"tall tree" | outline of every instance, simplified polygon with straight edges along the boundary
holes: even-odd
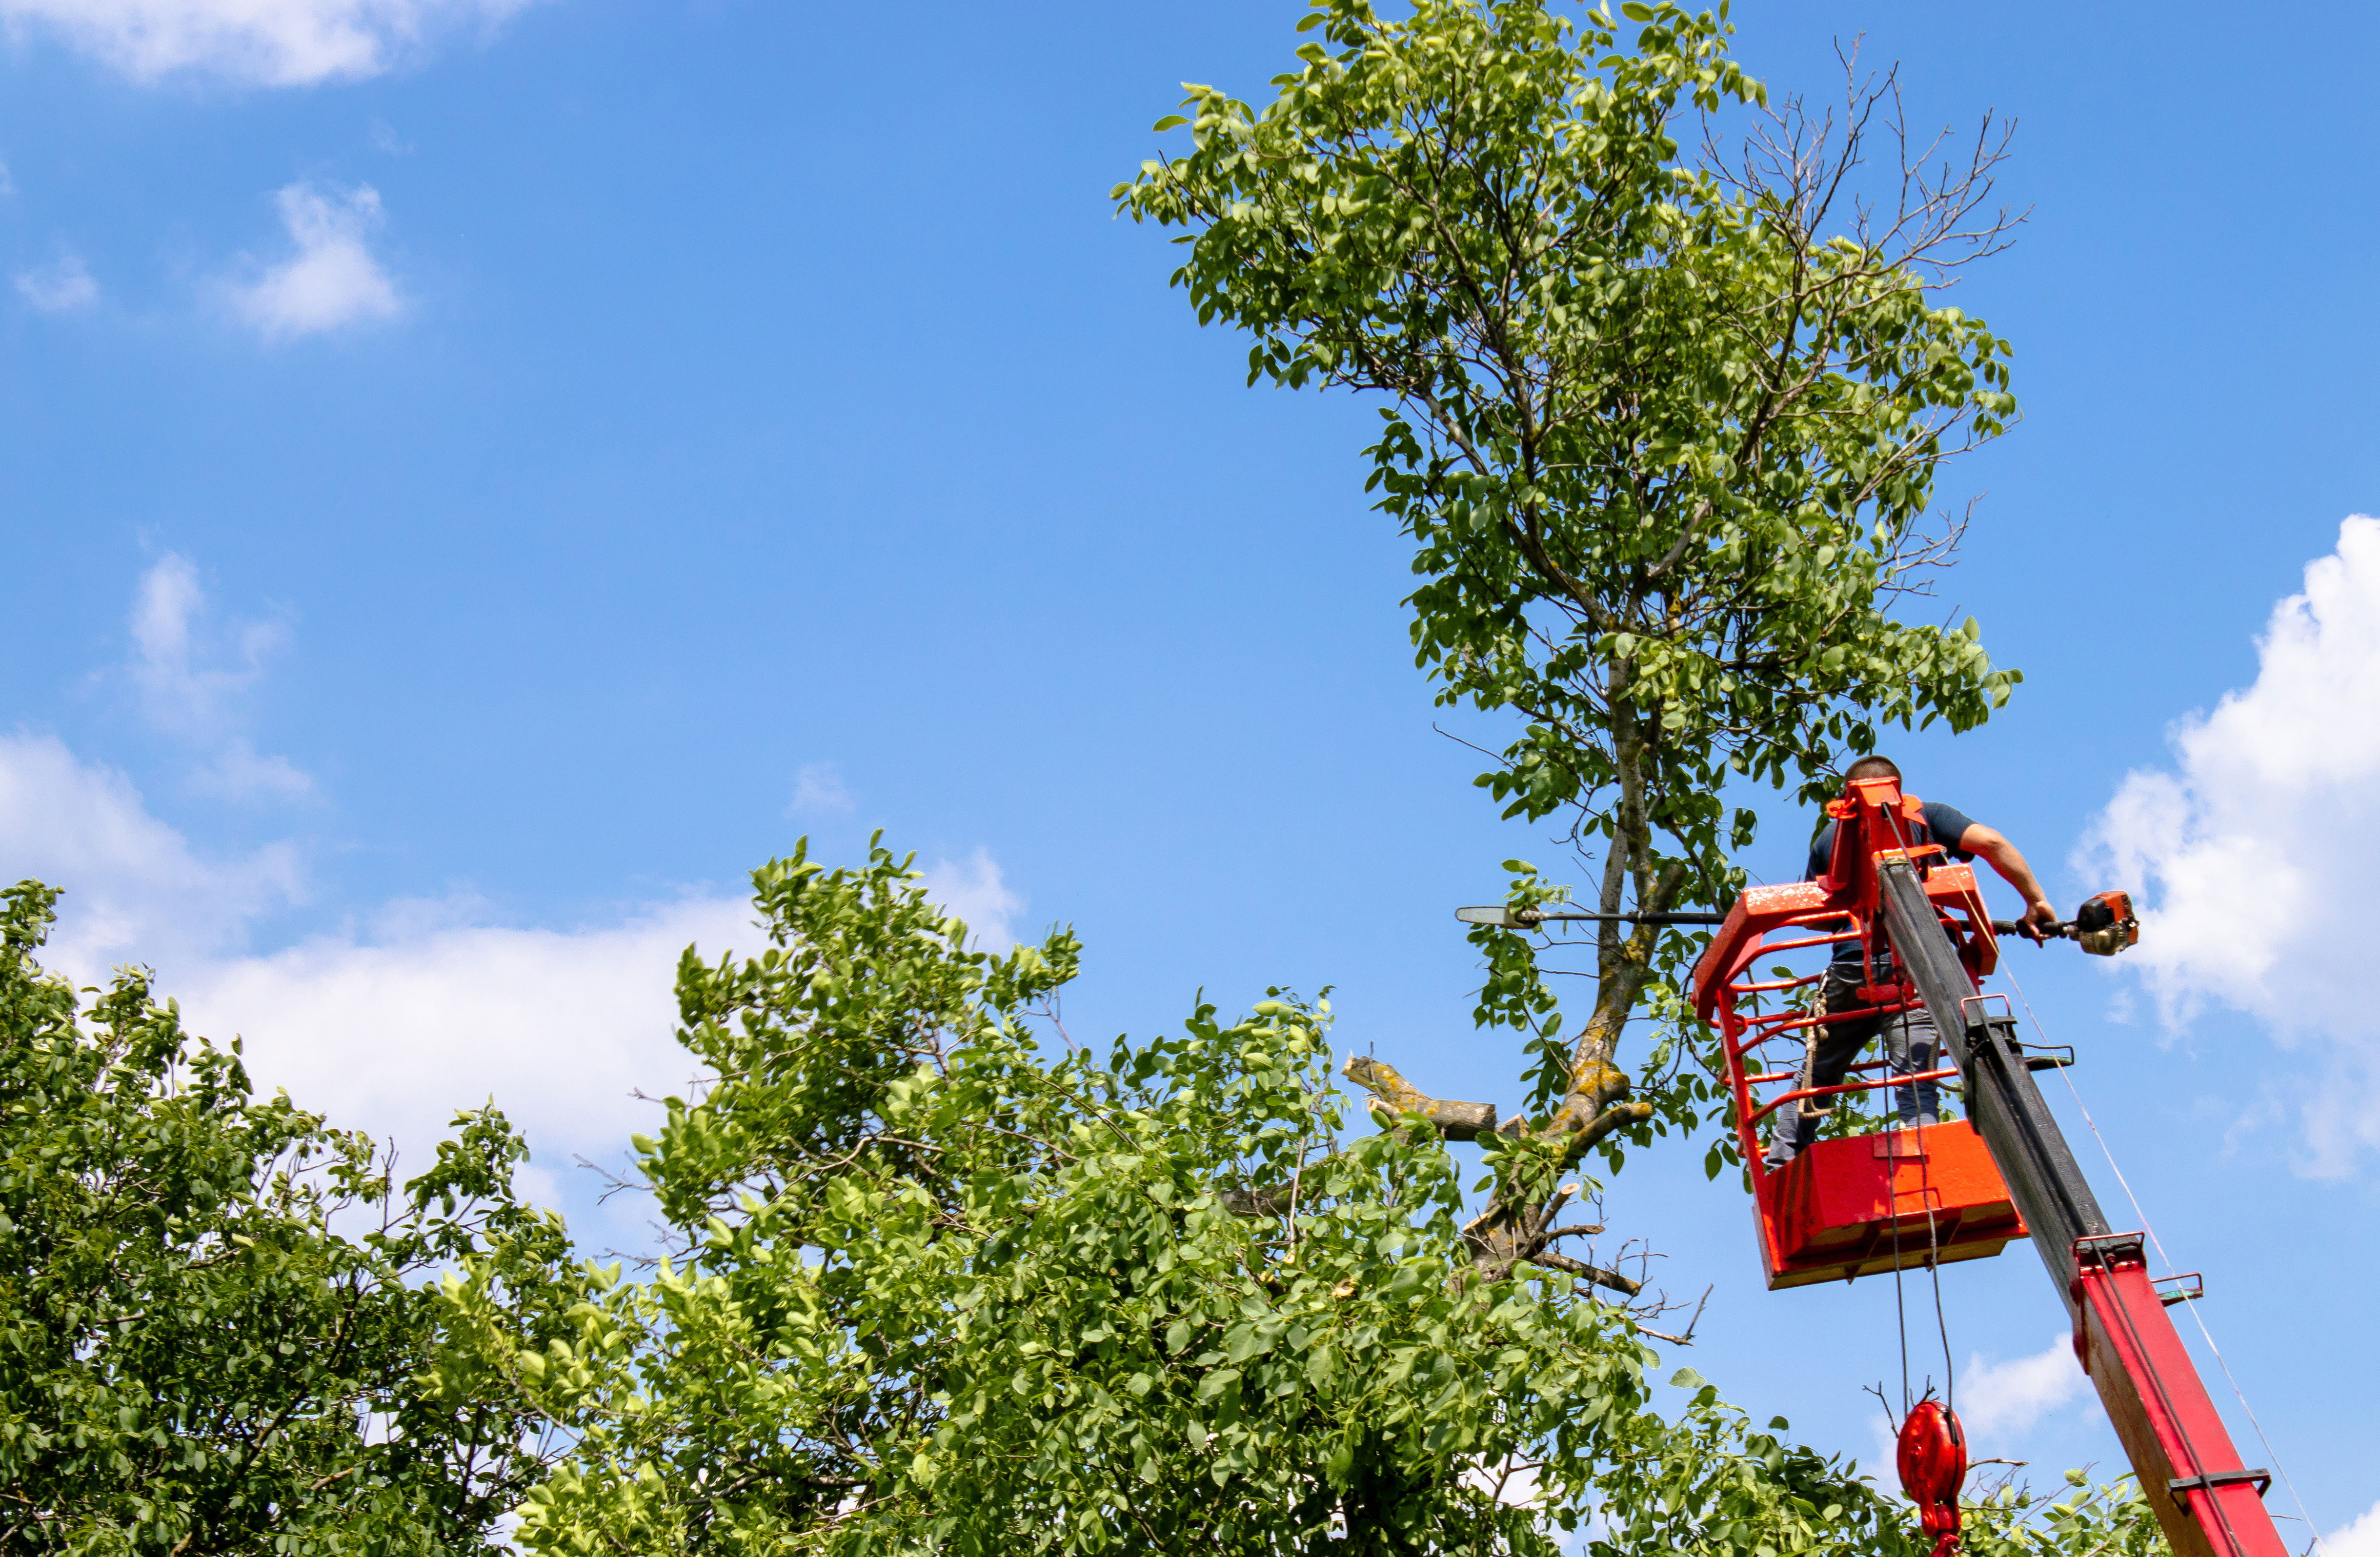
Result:
[[[1249,380],[1353,389],[1380,406],[1367,488],[1415,546],[1412,640],[1442,700],[1517,712],[1524,726],[1480,780],[1514,817],[1557,816],[1600,875],[1591,905],[1604,913],[1725,903],[1742,881],[1729,854],[1752,838],[1755,815],[1720,803],[1731,779],[1822,794],[1841,753],[1868,751],[1881,723],[1980,723],[2018,677],[1991,668],[1973,619],[1955,630],[1909,624],[1893,612],[1957,536],[1925,527],[1938,465],[2010,418],[2006,343],[1940,296],[1960,266],[2001,246],[2009,223],[1984,211],[2005,139],[1986,132],[1947,163],[1901,136],[1891,82],[1853,91],[1840,120],[1768,98],[1727,54],[1727,15],[1630,2],[1621,17],[1531,0],[1420,0],[1394,18],[1360,0],[1312,0],[1308,41],[1261,111],[1202,86],[1158,129],[1190,128],[1188,154],[1150,162],[1115,198],[1132,217],[1186,230],[1176,281],[1199,313],[1250,333]],[[1525,1119],[1508,1123],[1507,1188],[1471,1236],[1483,1266],[1548,1257],[1548,1206],[1563,1171],[1598,1143],[1694,1119],[1713,1092],[1664,1047],[1643,1072],[1672,1081],[1642,1096],[1618,1060],[1623,1024],[1647,1002],[1672,1016],[1690,941],[1678,932],[1606,923],[1594,942],[1594,1005],[1572,1037],[1508,930],[1477,935],[1495,964],[1481,1015],[1527,1031],[1536,1067]],[[1356,1068],[1392,1106],[1448,1116],[1392,1070]],[[1878,129],[1897,153],[1879,188],[1862,166]],[[1694,155],[1680,147],[1688,118],[1704,132]],[[1517,901],[1545,890],[1524,872]]]
[[[500,1518],[544,1468],[540,1419],[512,1394],[421,1388],[437,1344],[436,1272],[471,1257],[507,1296],[506,1332],[525,1343],[557,1319],[548,1301],[567,1243],[558,1219],[519,1206],[508,1186],[521,1143],[492,1110],[465,1116],[430,1170],[399,1191],[369,1140],[298,1110],[285,1095],[254,1100],[237,1049],[191,1041],[139,971],[121,972],[86,1012],[75,987],[35,961],[56,894],[30,881],[0,893],[0,1549],[14,1553],[453,1553],[502,1551]]]

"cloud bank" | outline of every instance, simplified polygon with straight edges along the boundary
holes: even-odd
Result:
[[[652,1108],[633,1094],[682,1090],[692,1064],[675,1042],[675,965],[689,945],[708,959],[764,947],[745,897],[700,892],[563,928],[486,923],[485,905],[470,899],[390,904],[368,922],[268,952],[251,948],[260,922],[308,899],[303,854],[293,843],[212,856],[151,813],[125,774],[82,761],[55,737],[0,735],[0,852],[12,877],[34,876],[67,891],[45,961],[88,984],[131,960],[157,969],[160,993],[180,1000],[190,1030],[222,1042],[238,1034],[260,1088],[285,1087],[301,1104],[403,1146],[408,1161],[424,1162],[455,1110],[492,1098],[528,1134],[547,1171],[577,1156],[615,1160],[631,1130],[650,1126]],[[1003,947],[1021,900],[985,851],[960,863],[939,863],[925,874],[933,899],[970,924],[978,946]]]
[[[88,984],[116,963],[138,960],[162,965],[188,966],[243,950],[253,923],[307,899],[302,854],[287,842],[232,855],[209,855],[148,811],[130,779],[112,767],[84,763],[54,736],[21,733],[0,737],[0,851],[9,880],[30,876],[68,890],[48,958]]]
[[[404,301],[366,240],[384,220],[379,195],[369,185],[329,196],[302,182],[283,187],[275,198],[285,231],[296,251],[252,284],[230,287],[230,298],[236,313],[269,341],[282,341],[395,318],[404,311]]]
[[[2211,1006],[2254,1017],[2284,1048],[2319,1048],[2323,1074],[2302,1099],[2308,1129],[2305,1172],[2342,1176],[2362,1151],[2380,1146],[2380,1032],[2363,976],[2371,962],[2360,909],[2380,853],[2380,521],[2358,514],[2342,523],[2336,550],[2306,567],[2303,591],[2278,602],[2259,642],[2259,671],[2252,686],[2227,694],[2212,711],[2182,719],[2171,732],[2172,767],[2128,774],[2085,844],[2090,869],[2147,888],[2140,945],[2123,960],[2144,982],[2168,1029],[2180,1030]]]
[[[148,811],[129,778],[114,769],[83,762],[55,737],[0,736],[0,853],[11,880],[30,876],[65,889],[57,928],[42,960],[87,985],[103,982],[113,966],[137,961],[156,970],[158,995],[179,1000],[188,1030],[224,1043],[238,1035],[260,1090],[285,1087],[301,1104],[403,1147],[407,1162],[425,1164],[455,1111],[493,1098],[528,1135],[547,1173],[577,1155],[613,1158],[650,1113],[632,1093],[676,1090],[686,1080],[687,1061],[674,1042],[674,966],[689,943],[711,957],[762,945],[743,899],[694,895],[572,929],[527,929],[471,922],[481,906],[471,902],[396,904],[368,923],[261,954],[250,947],[261,922],[309,897],[303,852],[288,842],[237,854],[211,855]]]
[[[559,927],[494,923],[487,903],[471,897],[398,900],[291,945],[266,942],[277,916],[313,905],[307,851],[296,840],[211,852],[153,813],[126,773],[82,758],[52,734],[0,733],[0,879],[37,878],[65,892],[43,962],[88,986],[133,961],[155,970],[157,993],[181,1002],[188,1030],[223,1043],[238,1036],[259,1089],[286,1088],[300,1104],[402,1147],[407,1164],[426,1164],[455,1111],[493,1099],[528,1136],[538,1157],[523,1189],[551,1201],[574,1156],[617,1164],[630,1132],[653,1123],[652,1105],[636,1096],[683,1091],[694,1066],[676,1042],[675,972],[682,952],[757,954],[766,943],[744,894],[693,891]],[[134,691],[142,718],[200,760],[192,788],[218,780],[240,799],[286,802],[310,793],[312,781],[282,758],[259,755],[247,736],[243,705],[291,639],[285,623],[223,616],[211,608],[196,564],[168,553],[140,578],[128,625],[131,651],[114,677]],[[929,896],[969,925],[977,947],[1004,950],[1024,903],[986,850],[937,863],[924,874]]]
[[[941,860],[923,872],[924,887],[932,900],[969,927],[969,943],[974,948],[1002,952],[1014,945],[1014,921],[1025,907],[1024,899],[1006,886],[1002,869],[986,850],[978,847],[964,863]]]
[[[156,970],[159,993],[180,999],[190,1031],[222,1041],[241,1037],[255,1081],[426,1159],[455,1111],[493,1098],[533,1141],[550,1195],[552,1169],[577,1156],[615,1160],[631,1130],[650,1123],[650,1105],[635,1095],[682,1090],[692,1064],[675,1042],[674,970],[689,945],[709,960],[765,946],[743,895],[694,892],[560,928],[492,923],[487,904],[472,898],[392,902],[338,929],[275,948],[257,944],[277,916],[310,904],[308,851],[295,840],[211,853],[152,812],[126,773],[81,758],[51,734],[0,734],[0,870],[8,881],[33,876],[66,891],[44,961],[87,985],[103,982],[113,967],[137,961]],[[115,677],[132,690],[144,723],[174,739],[197,764],[188,787],[212,796],[281,803],[310,795],[313,781],[284,758],[259,754],[247,732],[246,702],[291,638],[285,622],[225,617],[212,609],[195,563],[168,553],[140,578],[128,624],[130,653]],[[933,864],[924,877],[932,899],[969,924],[977,946],[1004,949],[1023,903],[986,850]],[[805,770],[802,782],[841,794],[831,769]]]
[[[631,1130],[650,1128],[654,1111],[634,1094],[683,1092],[694,1064],[675,1043],[674,971],[689,944],[712,960],[725,952],[757,953],[766,943],[745,899],[701,896],[640,909],[619,921],[555,930],[466,923],[414,923],[385,918],[373,935],[324,935],[271,954],[204,960],[172,984],[193,1030],[219,1038],[241,1033],[251,1071],[265,1084],[285,1086],[303,1105],[395,1141],[411,1163],[425,1164],[455,1111],[492,1100],[528,1134],[549,1172],[574,1156],[616,1161]]]
[[[47,34],[140,82],[152,83],[176,75],[208,76],[244,85],[287,87],[382,75],[441,33],[464,26],[494,24],[521,8],[529,0],[0,0],[0,18],[16,30]]]

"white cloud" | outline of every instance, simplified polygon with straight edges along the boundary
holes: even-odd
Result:
[[[251,284],[232,286],[229,298],[238,315],[269,340],[278,341],[396,317],[405,308],[402,297],[366,242],[368,235],[383,221],[380,196],[368,185],[329,197],[302,182],[285,187],[275,197],[285,231],[297,251]]]
[[[80,258],[68,254],[53,262],[19,272],[14,279],[17,291],[33,308],[45,313],[60,313],[82,310],[97,301],[99,287]],[[6,183],[5,169],[0,169],[0,183]]]
[[[231,857],[211,858],[152,814],[123,773],[82,762],[55,737],[0,735],[0,853],[11,879],[33,875],[67,891],[45,961],[87,984],[101,982],[112,965],[138,960],[157,969],[159,992],[180,1000],[189,1030],[222,1042],[239,1035],[259,1088],[286,1087],[299,1104],[401,1146],[409,1164],[424,1164],[455,1112],[492,1098],[531,1140],[540,1169],[523,1188],[549,1197],[573,1155],[616,1162],[630,1132],[653,1121],[653,1108],[632,1094],[681,1092],[695,1068],[675,1041],[675,965],[688,944],[708,958],[760,951],[765,942],[743,897],[695,894],[562,929],[489,924],[487,904],[467,898],[393,902],[366,923],[263,953],[249,948],[257,923],[307,897],[301,852],[285,842]],[[940,864],[927,877],[937,900],[995,940],[1022,903],[980,849],[962,865]]]
[[[295,846],[282,842],[229,858],[210,858],[193,848],[181,834],[149,814],[128,778],[113,768],[85,764],[55,737],[22,733],[0,738],[0,857],[9,880],[33,876],[67,890],[49,958],[84,982],[97,981],[113,964],[131,960],[179,966],[242,949],[253,921],[305,899],[303,859]]]
[[[487,904],[464,897],[390,903],[365,923],[261,953],[251,947],[257,929],[309,898],[304,851],[291,841],[215,857],[152,814],[124,773],[81,760],[55,736],[0,734],[0,871],[65,889],[45,961],[85,984],[103,983],[112,966],[138,960],[157,970],[159,990],[182,1001],[191,1031],[223,1041],[239,1035],[260,1086],[285,1086],[302,1104],[403,1145],[417,1163],[440,1141],[454,1112],[493,1097],[533,1141],[548,1194],[552,1169],[577,1154],[613,1159],[651,1108],[632,1094],[681,1090],[692,1065],[675,1042],[674,975],[680,953],[691,943],[707,958],[763,948],[744,898],[694,894],[559,930],[491,923]],[[261,754],[239,729],[239,701],[288,636],[280,624],[214,621],[195,565],[168,554],[143,575],[131,616],[128,675],[148,722],[186,742],[201,760],[192,786],[237,798],[304,796],[313,782],[282,757]],[[1024,905],[982,849],[925,873],[933,899],[974,927],[978,944],[1006,946],[1010,920]]]
[[[2026,1431],[2045,1416],[2082,1395],[2089,1381],[2073,1355],[2071,1336],[2059,1333],[2041,1352],[2002,1362],[1986,1362],[1979,1353],[1972,1358],[1957,1378],[1957,1409],[1962,1424],[1970,1433],[1986,1440],[2005,1440]]]
[[[2188,717],[2171,731],[2172,768],[2129,774],[2085,845],[2091,868],[2145,888],[2141,942],[2121,962],[2143,979],[2168,1029],[2181,1028],[2211,1004],[2256,1017],[2284,1048],[2318,1043],[2327,1074],[2306,1092],[2308,1172],[2342,1175],[2360,1150],[2380,1147],[2380,1040],[2363,984],[2370,959],[2358,911],[2380,854],[2380,521],[2359,514],[2343,522],[2336,552],[2307,566],[2303,591],[2278,602],[2259,642],[2260,669],[2253,685],[2226,694],[2212,712]]]
[[[632,1129],[650,1127],[654,1111],[633,1093],[681,1091],[694,1066],[674,1041],[677,957],[691,943],[713,960],[727,949],[756,954],[765,943],[746,900],[697,897],[642,910],[618,922],[562,930],[420,923],[422,914],[392,916],[371,940],[344,935],[316,938],[270,955],[214,960],[173,984],[193,1029],[218,1038],[241,1033],[251,1069],[262,1084],[285,1086],[301,1104],[396,1141],[413,1163],[424,1162],[455,1111],[492,1098],[530,1138],[549,1167],[577,1154],[615,1161]]]
[[[2380,1557],[2380,1503],[2375,1503],[2370,1509],[2346,1526],[2324,1538],[2323,1548],[2327,1557]]]
[[[925,887],[933,901],[968,925],[973,946],[1002,952],[1014,944],[1011,922],[1025,908],[1025,900],[1005,885],[1002,871],[986,850],[978,847],[964,863],[940,860],[923,873]]]
[[[398,1142],[414,1161],[431,1149],[456,1110],[492,1099],[529,1138],[549,1167],[576,1156],[616,1161],[630,1133],[655,1122],[654,1106],[634,1095],[683,1092],[698,1068],[676,1042],[675,975],[680,954],[690,945],[711,961],[727,952],[756,956],[769,943],[747,898],[697,895],[564,930],[472,923],[483,907],[468,900],[397,903],[364,933],[319,936],[273,954],[201,960],[172,985],[196,1031],[221,1038],[242,1033],[251,1069],[262,1084],[286,1086],[301,1104]],[[998,923],[985,905],[1022,906],[981,850],[962,872],[942,866],[927,875],[935,900],[971,923]]]
[[[856,801],[843,781],[838,766],[832,763],[821,762],[806,765],[797,771],[795,792],[786,811],[787,815],[847,815],[855,809]]]
[[[310,798],[315,789],[313,778],[283,755],[258,753],[246,736],[230,737],[192,772],[188,786],[193,793],[237,802],[272,801],[291,802]]]
[[[297,800],[312,793],[312,778],[283,756],[258,754],[249,737],[239,732],[241,698],[262,676],[267,661],[289,643],[286,622],[232,619],[219,625],[212,620],[197,568],[189,559],[169,552],[145,573],[138,588],[128,627],[133,652],[126,670],[138,694],[143,717],[153,728],[193,747],[200,759],[189,780],[193,791],[233,801]]]
[[[82,760],[53,735],[0,733],[0,873],[64,889],[44,962],[85,984],[103,984],[113,966],[138,961],[156,970],[158,992],[181,1001],[190,1031],[221,1041],[241,1036],[255,1082],[404,1148],[408,1163],[424,1163],[455,1111],[493,1098],[529,1137],[540,1161],[523,1189],[551,1198],[571,1156],[616,1160],[630,1132],[654,1117],[635,1093],[682,1091],[694,1067],[675,1040],[674,975],[681,951],[758,953],[766,942],[744,897],[698,894],[638,906],[566,929],[492,924],[488,904],[465,896],[394,901],[358,923],[276,949],[256,950],[258,931],[310,898],[305,851],[294,841],[212,855],[152,814],[125,773]],[[126,672],[149,722],[187,743],[201,760],[193,787],[243,798],[306,795],[313,782],[283,758],[259,754],[239,728],[239,701],[289,635],[281,624],[214,621],[195,565],[168,554],[141,578],[130,621],[132,652]],[[1022,901],[986,850],[936,863],[924,876],[933,899],[972,925],[978,944],[1004,947]]]
[[[141,576],[128,624],[134,654],[128,670],[140,695],[144,715],[160,730],[177,734],[212,735],[231,717],[233,701],[261,678],[267,659],[286,646],[289,634],[285,622],[234,621],[217,632],[208,621],[208,601],[195,563],[178,553],[166,553]]]
[[[238,1034],[260,1088],[287,1087],[300,1104],[405,1146],[409,1161],[423,1162],[455,1112],[492,1096],[529,1133],[549,1166],[575,1153],[613,1155],[650,1111],[631,1097],[632,1089],[673,1090],[689,1068],[674,1039],[677,955],[691,942],[710,955],[761,947],[745,900],[697,896],[566,931],[484,924],[482,904],[398,902],[363,929],[314,937],[267,955],[248,950],[255,922],[305,898],[305,874],[296,847],[283,843],[234,858],[210,859],[152,814],[123,773],[81,762],[55,737],[0,736],[0,850],[11,879],[30,875],[66,890],[45,962],[91,984],[116,964],[138,960],[157,969],[160,993],[180,1000],[189,1030],[224,1042]]]
[[[218,77],[248,85],[289,86],[373,76],[387,71],[441,30],[474,23],[493,24],[521,8],[528,0],[0,0],[0,17],[19,31],[30,29],[47,32],[144,83],[184,73]]]

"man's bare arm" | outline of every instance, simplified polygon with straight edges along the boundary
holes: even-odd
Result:
[[[2028,925],[2034,940],[2060,922],[2058,912],[2050,905],[2034,874],[2018,848],[1997,830],[1981,824],[1971,824],[1959,839],[1960,850],[1984,858],[2023,899],[2028,908],[2019,923]]]

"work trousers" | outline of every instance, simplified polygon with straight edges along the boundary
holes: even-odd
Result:
[[[1798,1086],[1826,1087],[1841,1083],[1859,1053],[1881,1032],[1891,1075],[1912,1076],[1933,1068],[1939,1038],[1932,1016],[1922,1004],[1904,1012],[1861,1017],[1826,1025]],[[1820,1117],[1803,1114],[1802,1104],[1779,1109],[1767,1161],[1772,1168],[1783,1165],[1815,1137]],[[1938,1121],[1939,1082],[1928,1079],[1893,1089],[1901,1126],[1932,1125]],[[1823,1010],[1831,1015],[1863,1007],[1857,978],[1830,972],[1824,985]],[[1839,1102],[1850,1093],[1808,1101],[1815,1104]]]

